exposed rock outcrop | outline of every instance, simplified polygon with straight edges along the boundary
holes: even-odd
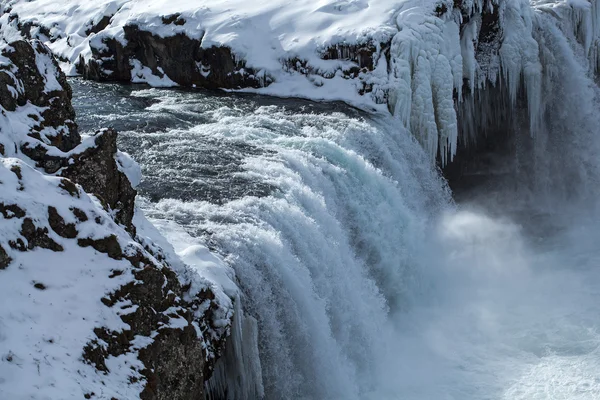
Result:
[[[71,104],[72,93],[64,75],[50,50],[39,41],[17,41],[10,44],[10,49],[3,51],[2,56],[7,58],[8,62],[0,65],[0,103],[5,110],[11,112],[29,103],[34,106],[39,108],[39,114],[32,118],[35,122],[28,135],[36,139],[41,140],[64,152],[71,150],[81,141],[75,122],[75,112]],[[52,130],[53,135],[47,135],[45,131],[46,126]]]
[[[229,47],[223,46],[202,47],[202,40],[193,39],[182,33],[166,37],[162,37],[133,25],[123,27],[126,46],[116,39],[108,37],[103,39],[100,45],[91,45],[92,56],[87,62],[81,57],[77,69],[87,79],[103,81],[118,81],[129,82],[146,78],[136,66],[149,69],[152,75],[162,79],[166,76],[180,86],[199,87],[211,89],[226,88],[262,87],[271,81],[259,76],[251,68],[247,68],[244,61],[236,58]],[[171,19],[165,17],[164,22],[167,24],[171,23]]]
[[[88,148],[82,152],[68,158],[59,174],[80,184],[87,193],[93,193],[109,208],[115,211],[115,221],[125,226],[131,233],[135,235],[135,228],[132,223],[134,212],[136,191],[132,187],[126,175],[120,171],[115,160],[117,152],[117,132],[112,129],[107,129],[96,133],[94,137],[94,146]]]

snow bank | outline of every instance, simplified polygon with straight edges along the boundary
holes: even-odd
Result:
[[[133,279],[130,263],[126,260],[115,260],[90,248],[81,248],[75,240],[67,240],[59,236],[49,225],[48,207],[54,207],[68,224],[74,224],[81,235],[97,238],[118,235],[119,242],[140,248],[124,231],[117,226],[96,200],[83,193],[74,198],[61,187],[62,179],[44,175],[16,158],[0,158],[0,205],[15,207],[15,212],[0,217],[0,246],[7,251],[13,262],[0,272],[0,301],[3,305],[0,314],[0,397],[14,399],[47,398],[83,398],[84,394],[102,393],[102,398],[136,398],[143,388],[139,371],[144,367],[133,353],[109,359],[111,374],[104,376],[82,358],[83,349],[94,336],[94,329],[100,327],[121,331],[128,328],[119,316],[129,312],[125,303],[116,308],[108,308],[100,300]],[[23,217],[30,219],[36,228],[47,232],[47,245],[35,249],[32,236],[22,244],[31,251],[19,252],[11,248],[11,242],[21,240]],[[86,222],[78,220],[73,210],[80,216],[88,215]],[[133,386],[128,381],[131,376],[141,381]],[[115,271],[124,271],[121,275],[115,277]],[[57,252],[55,246],[59,246],[63,251]],[[103,223],[97,224],[95,219],[101,219]]]
[[[0,305],[0,399],[130,399],[159,394],[173,399],[188,398],[190,392],[202,398],[206,376],[212,369],[230,329],[233,313],[233,302],[216,283],[206,279],[183,262],[166,241],[138,211],[133,219],[123,210],[136,196],[131,186],[140,182],[140,168],[130,157],[116,150],[116,132],[107,129],[81,139],[73,122],[74,113],[70,103],[70,88],[49,50],[38,41],[25,41],[9,25],[0,36]],[[210,253],[205,249],[196,248],[197,259],[209,259]],[[211,257],[211,268],[226,268],[220,259]],[[180,380],[179,376],[185,373],[188,379]]]
[[[156,55],[145,65],[135,54],[125,63],[130,65],[125,77],[113,72],[111,65],[119,63],[117,50],[111,50],[106,41],[114,40],[126,49],[128,45],[127,27],[136,27],[160,39],[186,35],[201,49],[228,48],[238,66],[229,75],[244,74],[251,78],[245,81],[234,80],[231,87],[286,97],[303,97],[318,100],[341,100],[369,110],[385,112],[386,108],[406,127],[410,129],[432,156],[445,164],[454,157],[459,142],[466,142],[467,138],[461,139],[455,104],[463,100],[463,93],[482,89],[488,85],[506,85],[513,107],[522,91],[526,97],[532,135],[539,129],[544,110],[542,98],[545,69],[540,59],[538,39],[535,34],[541,14],[552,15],[565,33],[579,46],[592,72],[597,72],[600,64],[600,13],[597,0],[536,0],[466,0],[458,2],[443,0],[298,0],[293,2],[280,0],[258,3],[236,0],[196,2],[185,0],[105,0],[91,3],[85,0],[58,2],[51,0],[2,0],[3,8],[10,11],[0,19],[3,27],[16,18],[32,35],[43,39],[53,51],[65,60],[64,69],[75,74],[75,64],[93,59],[100,63],[103,79],[124,79],[159,86],[173,86],[181,83]],[[217,70],[195,59],[195,71],[205,80],[182,82],[189,86],[223,86],[222,80],[215,77]]]

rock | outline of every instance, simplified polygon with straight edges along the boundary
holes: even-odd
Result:
[[[25,211],[15,204],[11,204],[5,205],[7,204],[0,203],[0,213],[5,219],[20,218],[24,218],[26,214]]]
[[[63,247],[48,236],[49,232],[47,228],[42,228],[36,227],[31,218],[25,218],[22,224],[21,235],[28,241],[26,250],[20,246],[16,247],[21,251],[31,250],[38,247],[58,252],[64,251]]]
[[[12,261],[12,260],[8,255],[5,249],[0,245],[0,270],[2,270],[8,267]]]
[[[112,235],[101,239],[94,239],[88,238],[82,239],[78,239],[78,245],[82,247],[92,247],[99,252],[107,254],[110,257],[116,260],[119,260],[123,258],[122,250],[116,236]]]
[[[172,399],[191,400],[204,398],[204,381],[209,377],[212,366],[202,361],[207,357],[205,345],[198,338],[193,310],[201,303],[206,302],[211,303],[214,299],[213,293],[206,291],[195,297],[192,303],[183,300],[185,292],[176,275],[170,269],[158,267],[155,262],[146,257],[142,257],[140,268],[134,271],[135,281],[123,286],[116,292],[101,300],[108,307],[113,307],[124,301],[130,302],[134,311],[122,316],[123,321],[129,326],[129,330],[118,332],[100,328],[95,331],[97,338],[89,342],[82,357],[101,371],[108,371],[105,360],[111,356],[116,357],[131,351],[132,342],[137,335],[153,336],[152,344],[139,351],[139,358],[146,368],[137,371],[148,381],[139,398],[146,400],[168,400]],[[139,258],[131,261],[133,266],[138,265]],[[208,306],[209,313],[213,306]]]
[[[67,224],[61,215],[60,215],[55,207],[50,206],[48,209],[48,220],[51,228],[55,232],[61,237],[66,238],[72,239],[77,237],[78,233],[77,229],[75,224]]]
[[[75,112],[71,104],[72,92],[64,74],[48,48],[39,41],[35,40],[31,42],[20,40],[9,44],[12,51],[2,51],[2,55],[8,58],[13,63],[9,66],[0,66],[0,105],[10,111],[14,111],[17,106],[22,106],[29,102],[36,106],[45,108],[37,125],[33,127],[30,136],[37,137],[44,128],[49,127],[57,129],[57,135],[48,137],[52,146],[56,147],[65,152],[73,149],[81,140],[75,121]],[[40,58],[51,69],[52,77],[60,85],[60,89],[46,90],[47,77],[37,68],[37,62]],[[7,85],[15,87],[15,79],[22,84],[23,89],[16,98],[7,88]],[[10,76],[9,71],[14,73],[14,78]]]
[[[114,130],[105,130],[98,132],[95,138],[95,146],[87,148],[82,153],[67,154],[61,155],[51,148],[57,148],[63,152],[69,152],[82,142],[75,121],[75,113],[71,103],[72,93],[64,75],[49,50],[39,41],[28,42],[23,40],[10,43],[11,51],[6,50],[1,53],[13,62],[10,68],[13,78],[0,70],[0,81],[9,79],[11,85],[15,87],[23,86],[23,91],[15,98],[8,89],[4,92],[0,88],[0,105],[10,111],[29,103],[44,109],[40,116],[33,118],[34,126],[28,134],[28,138],[19,144],[19,150],[47,172],[56,173],[62,168],[60,174],[72,180],[63,182],[65,190],[78,197],[78,190],[72,182],[82,185],[85,191],[96,195],[104,201],[106,206],[117,212],[117,223],[123,224],[134,235],[135,229],[132,224],[136,191],[132,187],[124,173],[120,172],[114,158],[117,153],[116,139],[117,135]],[[44,57],[53,74],[61,89],[55,88],[51,91],[45,91],[47,78],[35,66],[37,57]],[[53,135],[45,135],[46,142],[40,136],[46,128],[52,129]]]
[[[106,28],[110,23],[110,21],[112,17],[112,15],[106,15],[102,17],[102,19],[85,31],[86,35],[96,34],[100,32]]]
[[[89,148],[65,161],[60,175],[65,177],[81,185],[86,192],[94,194],[98,197],[111,209],[116,211],[116,221],[126,227],[135,236],[135,228],[132,223],[134,212],[136,191],[131,185],[126,175],[120,171],[115,160],[117,152],[117,132],[111,128],[97,132],[94,140],[95,146]]]
[[[86,63],[80,61],[79,70],[86,79],[105,81],[119,81],[130,82],[134,77],[132,63],[135,59],[150,69],[155,76],[162,77],[166,73],[169,78],[181,86],[193,86],[211,89],[224,88],[262,87],[265,81],[256,76],[256,71],[246,67],[245,62],[236,58],[227,46],[202,48],[202,40],[193,39],[183,34],[166,37],[157,36],[134,25],[123,27],[127,44],[123,46],[120,41],[110,38],[104,38],[102,47],[91,46],[92,58]],[[165,24],[182,24],[179,15],[164,17]]]
[[[356,63],[359,69],[365,69],[365,71],[373,71],[375,64],[374,58],[377,51],[376,46],[369,42],[361,45],[352,45],[340,44],[328,47],[324,53],[320,56],[325,60],[332,60],[336,59],[350,61]]]

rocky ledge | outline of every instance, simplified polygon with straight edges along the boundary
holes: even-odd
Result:
[[[144,220],[135,209],[135,191],[130,181],[136,179],[134,163],[117,150],[115,130],[107,129],[83,137],[79,134],[71,101],[71,90],[62,71],[48,48],[37,40],[0,40],[0,301],[3,305],[0,311],[0,391],[10,398],[163,399],[201,399],[204,395],[204,386],[222,349],[232,315],[231,306],[216,298],[211,285],[160,248],[138,228],[136,221]]]

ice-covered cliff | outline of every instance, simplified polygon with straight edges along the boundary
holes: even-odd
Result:
[[[552,64],[557,45],[549,42],[547,35],[556,30],[573,45],[591,75],[598,70],[599,14],[597,1],[467,0],[463,1],[361,0],[287,1],[279,0],[256,4],[236,0],[203,2],[152,0],[106,0],[94,2],[72,0],[68,2],[3,0],[0,24],[17,26],[26,35],[41,39],[61,58],[63,69],[70,74],[80,73],[91,79],[144,82],[157,86],[187,86],[250,90],[282,96],[344,101],[369,109],[390,112],[417,137],[430,154],[444,165],[454,157],[459,146],[473,140],[475,133],[487,127],[477,107],[495,108],[497,113],[506,108],[526,108],[531,134],[540,129],[553,74]],[[502,98],[481,94],[490,90],[502,93]]]
[[[71,90],[50,50],[38,40],[23,40],[17,32],[3,28],[0,40],[0,305],[0,399],[84,399],[200,399],[229,330],[233,310],[231,300],[216,286],[185,265],[169,247],[160,248],[155,241],[166,242],[134,207],[136,192],[132,187],[139,179],[139,170],[130,158],[116,149],[116,131],[110,129],[83,136],[78,133],[71,101]]]

